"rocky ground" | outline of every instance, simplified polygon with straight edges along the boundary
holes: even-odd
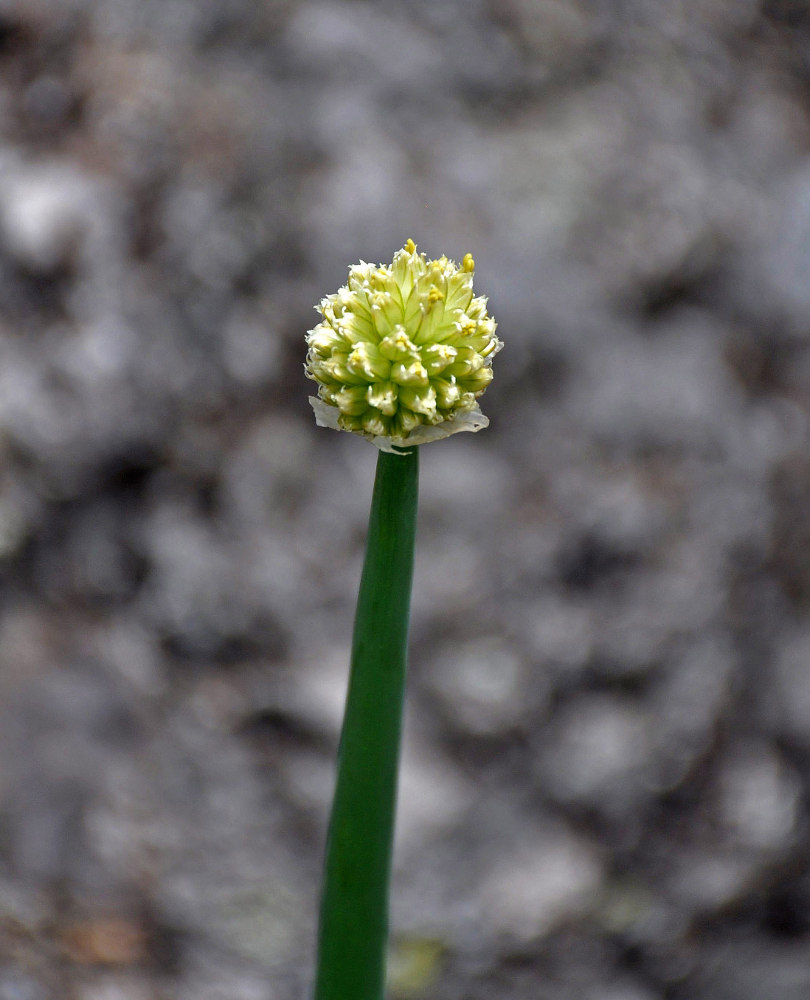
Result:
[[[392,997],[396,1000],[804,1000],[810,993],[810,454],[810,16],[802,0],[412,0],[229,0],[2,0],[0,33],[0,1000],[298,1000],[308,995],[320,863],[375,453],[363,440],[315,428],[301,365],[314,302],[338,287],[355,259],[386,260],[410,236],[430,255],[472,253],[505,346],[484,403],[491,429],[423,448],[421,521],[393,918]]]

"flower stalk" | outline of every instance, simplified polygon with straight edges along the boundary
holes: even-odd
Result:
[[[319,388],[311,401],[318,424],[361,436],[380,449],[355,624],[349,685],[338,760],[337,780],[328,836],[320,920],[315,1000],[382,1000],[384,993],[388,922],[388,904],[401,733],[418,490],[418,447],[463,431],[477,432],[489,423],[477,404],[492,379],[492,359],[502,346],[484,297],[473,294],[474,259],[467,253],[459,265],[445,256],[429,261],[409,239],[388,265],[358,264],[351,267],[347,284],[316,306],[322,320],[308,332],[305,373]]]
[[[407,643],[418,495],[418,448],[402,453],[379,452],[366,549],[355,620],[349,685],[338,760],[338,772],[329,830],[321,906],[315,1000],[382,1000],[384,994],[388,924],[388,904],[406,668]]]

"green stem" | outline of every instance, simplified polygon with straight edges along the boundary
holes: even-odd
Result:
[[[320,921],[318,965],[315,1000],[382,1000],[384,994],[388,920],[388,899],[394,826],[418,492],[418,449],[402,454],[379,453],[369,524],[366,552],[356,611],[349,686],[338,760],[338,774],[328,837]]]

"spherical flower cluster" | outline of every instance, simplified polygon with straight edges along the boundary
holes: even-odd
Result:
[[[445,256],[428,261],[410,239],[386,267],[361,262],[350,268],[347,285],[323,299],[317,308],[324,319],[307,334],[308,353],[305,367],[307,376],[318,383],[318,397],[310,398],[319,424],[360,434],[384,450],[425,443],[461,431],[477,431],[489,423],[475,402],[492,380],[492,357],[503,346],[495,334],[496,324],[487,312],[487,298],[473,295],[474,259],[467,253],[460,266]]]

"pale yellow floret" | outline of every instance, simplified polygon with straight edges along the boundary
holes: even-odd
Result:
[[[382,415],[393,416],[396,412],[398,400],[398,386],[394,383],[389,381],[375,383],[367,388],[367,400],[369,407],[378,410]]]
[[[410,238],[388,266],[360,262],[349,269],[348,284],[319,302],[321,321],[308,334],[307,376],[318,383],[318,399],[313,401],[318,422],[365,436],[384,449],[435,440],[461,430],[478,430],[488,423],[476,404],[492,378],[492,358],[502,345],[495,333],[496,324],[487,313],[487,298],[473,295],[474,259],[466,253],[460,265],[444,256],[430,261]]]

